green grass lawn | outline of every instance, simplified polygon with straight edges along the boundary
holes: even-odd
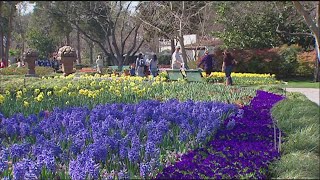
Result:
[[[289,83],[285,86],[287,87],[292,88],[318,88],[319,90],[320,86],[320,82],[313,82],[312,79],[301,78],[297,78],[293,79],[288,79],[282,80]]]

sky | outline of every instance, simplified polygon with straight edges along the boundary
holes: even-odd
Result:
[[[27,4],[25,11],[23,9],[21,13],[24,15],[25,14],[27,14],[33,12],[34,7],[35,3],[32,4],[27,1],[26,0]]]
[[[35,3],[29,3],[29,1],[24,1],[28,3],[27,4],[25,11],[23,9],[22,12],[23,15],[26,14],[33,12],[34,7]],[[139,1],[133,1],[131,5],[132,9],[133,11],[134,9],[134,7],[137,6],[137,5]]]

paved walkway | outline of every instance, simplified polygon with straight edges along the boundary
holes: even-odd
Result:
[[[316,103],[319,105],[320,105],[320,89],[314,88],[286,88],[286,91],[291,92],[299,92],[304,94],[307,98]]]

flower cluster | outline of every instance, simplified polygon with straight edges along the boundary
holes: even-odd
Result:
[[[197,179],[201,178],[226,179],[252,178],[257,179],[266,179],[268,164],[273,160],[279,158],[279,153],[274,149],[273,142],[273,136],[272,119],[270,115],[270,110],[273,105],[285,97],[262,91],[257,91],[257,96],[251,101],[250,105],[243,107],[243,109],[236,114],[230,116],[224,123],[224,128],[220,129],[216,135],[215,139],[208,143],[206,147],[197,149],[189,152],[181,157],[181,161],[167,167],[163,171],[157,175],[157,179]],[[279,131],[277,128],[276,132],[278,135]]]
[[[99,105],[91,110],[87,107],[73,107],[62,109],[56,108],[51,112],[43,111],[36,115],[26,117],[18,113],[11,117],[2,119],[0,132],[1,138],[5,145],[0,153],[1,157],[0,167],[3,171],[8,171],[8,160],[13,162],[13,177],[17,179],[44,177],[43,171],[52,176],[63,173],[67,174],[73,179],[120,178],[120,177],[141,178],[155,177],[156,173],[169,161],[173,163],[172,159],[168,159],[166,153],[174,151],[180,154],[190,148],[196,148],[209,142],[229,115],[237,114],[238,109],[236,105],[213,102],[196,102],[189,100],[183,103],[173,99],[165,102],[153,100],[143,101],[137,104],[128,104],[120,103]]]
[[[254,85],[273,84],[278,84],[281,82],[276,79],[274,74],[267,74],[247,73],[237,73],[233,72],[231,75],[234,80],[237,84],[246,85]],[[208,76],[206,76],[205,72],[203,72],[203,76],[205,77],[208,82],[220,82],[224,81],[225,77],[225,73],[221,72],[213,72]]]

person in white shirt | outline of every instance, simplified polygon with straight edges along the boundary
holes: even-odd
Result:
[[[18,69],[19,67],[23,67],[23,65],[20,59],[20,57],[17,61],[17,65]]]
[[[138,76],[143,77],[145,76],[145,71],[146,61],[142,53],[139,53],[138,58],[136,60],[136,72]]]
[[[97,67],[97,72],[101,74],[102,73],[103,65],[103,61],[100,55],[99,54],[96,61]]]
[[[177,46],[175,51],[172,55],[172,69],[181,69],[183,66],[183,60],[179,51],[180,51],[180,46]]]

